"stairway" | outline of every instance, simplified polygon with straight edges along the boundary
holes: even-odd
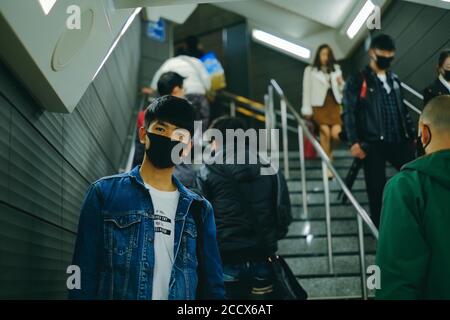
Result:
[[[279,254],[284,257],[303,287],[308,293],[310,299],[362,299],[356,212],[350,203],[343,205],[336,199],[340,188],[335,180],[330,181],[331,221],[331,228],[334,266],[334,273],[330,274],[328,267],[326,224],[321,160],[306,160],[306,170],[308,197],[308,217],[303,216],[299,152],[289,152],[289,159],[290,177],[288,183],[294,221],[291,225],[287,237],[279,241]],[[347,150],[335,150],[333,164],[343,179],[352,163],[352,158]],[[364,175],[361,169],[352,191],[358,201],[368,211],[368,201],[365,189]],[[369,230],[365,227],[365,241],[366,267],[375,263],[375,256],[376,242]],[[391,176],[395,169],[387,168],[387,176]],[[369,291],[369,298],[374,296],[374,293]],[[280,166],[283,170],[283,161],[281,157]]]

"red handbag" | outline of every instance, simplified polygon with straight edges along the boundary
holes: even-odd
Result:
[[[305,136],[304,139],[304,149],[305,159],[313,160],[317,158],[317,153],[313,146],[313,145]],[[314,123],[310,121],[307,121],[307,124],[308,128],[313,135],[315,131],[314,124]]]

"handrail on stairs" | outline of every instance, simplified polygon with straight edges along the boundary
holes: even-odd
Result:
[[[328,182],[328,168],[334,175],[336,180],[357,212],[359,251],[362,294],[363,298],[367,299],[366,273],[365,262],[364,235],[363,221],[367,225],[373,236],[378,240],[378,230],[365,210],[358,202],[353,194],[346,185],[336,169],[332,164],[325,151],[309,130],[304,120],[295,109],[289,101],[278,83],[272,78],[269,87],[269,92],[266,96],[266,107],[267,129],[271,129],[275,128],[275,116],[273,96],[273,91],[275,91],[280,99],[282,121],[281,122],[283,136],[285,169],[289,168],[287,148],[287,109],[292,114],[298,125],[298,130],[302,188],[303,206],[303,214],[307,217],[307,198],[305,161],[303,141],[304,135],[310,141],[320,157],[322,161],[322,167],[325,199],[326,219],[329,271],[333,273],[333,262],[331,230],[330,194]]]

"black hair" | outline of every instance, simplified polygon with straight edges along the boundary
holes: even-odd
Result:
[[[320,54],[323,49],[328,49],[329,55],[328,57],[328,61],[326,66],[329,72],[331,72],[335,71],[334,66],[336,64],[336,60],[333,51],[329,45],[325,44],[322,44],[318,49],[314,60],[313,67],[317,68],[319,70],[321,69],[322,65],[321,66]]]
[[[193,137],[194,129],[195,114],[192,104],[185,99],[167,95],[157,99],[149,105],[145,113],[145,127],[147,130],[152,121],[158,120],[170,123],[180,128],[188,130]]]
[[[212,121],[210,128],[219,130],[220,131],[224,134],[226,133],[226,129],[231,129],[235,130],[240,129],[246,130],[247,128],[245,121],[243,119],[236,117],[226,116],[222,116]]]
[[[158,81],[157,86],[158,92],[160,96],[169,95],[171,95],[174,88],[177,87],[183,88],[183,83],[185,78],[178,74],[179,73],[171,72],[167,72],[163,74],[162,74]]]
[[[222,135],[223,139],[223,143],[225,146],[226,142],[226,131],[227,129],[236,130],[241,129],[245,131],[246,129],[247,131],[247,126],[244,120],[240,118],[236,117],[226,116],[222,116],[212,121],[212,122],[210,126],[211,129],[216,129],[220,131]]]
[[[177,57],[181,55],[188,55],[187,52],[186,48],[185,48],[182,46],[181,46],[177,48],[175,52],[175,55],[173,56]]]
[[[377,49],[387,51],[395,51],[396,49],[395,43],[394,39],[390,36],[386,34],[382,34],[375,36],[371,41],[370,49]]]
[[[450,49],[444,49],[440,54],[438,62],[438,69],[443,68],[444,64],[446,60],[446,59],[450,57]]]
[[[185,38],[184,43],[186,47],[185,54],[192,57],[199,59],[204,55],[204,51],[199,48],[199,41],[198,37],[192,35]]]

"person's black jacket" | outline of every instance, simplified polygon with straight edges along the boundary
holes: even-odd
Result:
[[[444,85],[438,77],[432,84],[425,89],[423,93],[424,97],[424,106],[425,106],[434,98],[438,96],[446,95],[450,95],[450,93],[449,89],[445,86]]]
[[[197,187],[211,203],[213,207],[216,221],[218,242],[223,262],[229,264],[237,264],[249,261],[265,261],[269,255],[274,254],[277,250],[276,203],[276,175],[260,175],[261,164],[212,164],[203,166],[197,174]],[[282,197],[283,204],[290,207],[289,197]]]
[[[382,99],[381,90],[384,90],[376,75],[368,65],[364,70],[351,76],[347,81],[344,89],[343,106],[344,110],[342,116],[348,141],[352,144],[356,143],[367,142],[382,141],[385,135],[382,122],[381,107]],[[401,91],[400,82],[395,74],[388,72],[387,76],[391,78],[393,84],[399,110],[401,126],[403,130],[404,138],[408,140],[413,140],[416,136],[416,130],[414,126],[408,110],[404,103]],[[363,82],[365,78],[367,85],[365,92],[365,97],[360,97],[363,92]]]

